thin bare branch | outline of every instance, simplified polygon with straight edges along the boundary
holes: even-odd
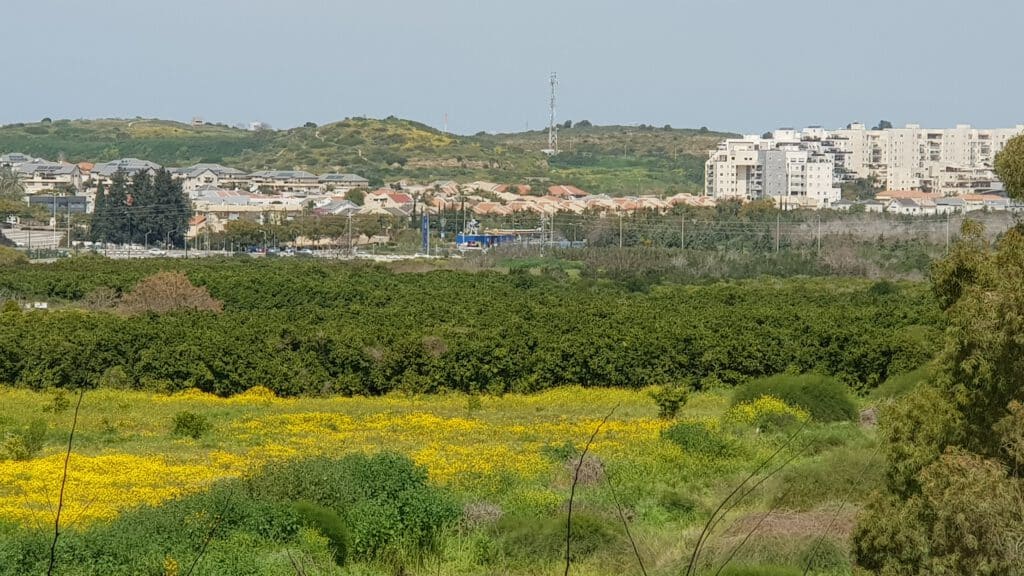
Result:
[[[215,520],[214,524],[206,536],[203,542],[199,553],[193,561],[188,570],[183,576],[190,576],[200,560],[205,553],[208,546],[220,525],[223,522],[224,516],[230,505],[234,492],[229,492],[221,509]]]
[[[845,506],[851,499],[854,491],[860,483],[867,471],[873,463],[881,448],[881,443],[879,442],[872,454],[859,473],[847,494],[831,519],[825,530],[819,537],[808,555],[807,563],[802,574],[806,576],[809,572],[814,559],[814,555],[821,544],[831,530]]]
[[[600,422],[592,433],[585,446],[576,465],[570,491],[570,497],[568,503],[566,538],[565,567],[564,574],[568,576],[571,564],[571,537],[572,515],[575,492],[578,483],[579,473],[585,458],[593,442],[602,428],[619,406],[618,402]]]
[[[612,480],[610,474],[606,474],[605,479],[609,487],[619,517],[622,522],[624,529],[638,563],[641,572],[644,576],[648,576],[637,546],[629,528],[627,520],[624,514]]]
[[[54,536],[50,547],[49,560],[47,571],[47,576],[52,576],[56,563],[56,549],[60,535],[60,523],[63,506],[65,492],[70,458],[72,452],[73,440],[77,425],[80,408],[84,394],[85,388],[80,388],[79,393],[74,412],[72,425],[69,435],[67,448],[65,456],[58,500],[54,523]]]
[[[686,575],[691,576],[695,573],[697,560],[699,556],[700,549],[709,535],[710,529],[717,521],[718,515],[730,500],[734,496],[755,476],[779,454],[790,445],[793,441],[805,428],[809,420],[805,420],[799,428],[792,434],[787,439],[783,444],[757,467],[751,472],[721,501],[707,521],[699,536],[698,540],[694,547],[689,564],[687,568]]]

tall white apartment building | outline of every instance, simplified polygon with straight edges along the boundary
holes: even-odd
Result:
[[[845,129],[829,131],[828,142],[835,153],[840,171],[861,178],[875,177],[886,188],[893,190],[913,190],[922,189],[949,195],[991,186],[996,180],[992,170],[995,156],[1011,138],[1024,133],[1024,125],[1001,129],[977,129],[964,124],[948,129],[927,129],[911,123],[904,127],[880,130],[867,130],[863,124],[855,123]]]
[[[705,166],[705,194],[720,199],[736,199],[747,200],[770,199],[783,208],[825,208],[840,199],[840,190],[835,185],[835,157],[822,142],[828,134],[819,128],[811,128],[801,132],[789,129],[776,130],[769,139],[753,135],[724,141],[712,152]]]

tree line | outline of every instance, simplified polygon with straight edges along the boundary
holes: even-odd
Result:
[[[0,317],[0,381],[35,388],[108,384],[169,391],[190,387],[227,395],[261,384],[283,395],[335,393],[378,394],[399,390],[415,393],[451,390],[494,392],[531,391],[562,385],[639,387],[684,382],[700,387],[736,384],[752,377],[783,372],[816,372],[836,376],[855,387],[873,387],[894,373],[916,368],[935,353],[943,320],[923,285],[849,280],[787,280],[687,285],[659,285],[637,293],[621,282],[553,279],[520,272],[510,274],[437,271],[424,274],[398,274],[382,268],[300,261],[116,262],[89,258],[0,272],[0,287],[9,293],[46,294],[67,299],[66,309],[43,313],[10,311]],[[179,269],[223,304],[223,312],[188,311],[126,315],[103,302],[131,291],[140,280],[171,266]]]
[[[115,173],[108,188],[100,184],[96,193],[95,208],[91,220],[90,235],[91,241],[124,244],[162,243],[171,246],[182,246],[187,232],[191,208],[189,200],[183,192],[181,182],[174,180],[166,169],[159,169],[152,174],[142,171],[130,175],[121,170]]]

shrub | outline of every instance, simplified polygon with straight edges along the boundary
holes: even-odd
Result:
[[[689,494],[683,493],[677,490],[666,490],[659,495],[658,504],[666,510],[674,514],[687,518],[694,517],[697,512],[700,508],[700,504],[699,500]]]
[[[737,388],[732,401],[734,406],[753,401],[763,396],[770,396],[807,411],[814,420],[821,422],[852,420],[857,416],[856,406],[847,388],[833,378],[817,375],[806,374],[799,376],[781,375],[759,379]]]
[[[719,431],[710,429],[706,423],[698,421],[680,421],[665,429],[662,433],[663,438],[681,447],[684,451],[714,458],[726,456],[731,453],[733,446]]]
[[[564,557],[567,519],[564,514],[554,518],[547,518],[532,516],[506,516],[496,525],[496,532],[501,541],[506,556],[525,563],[549,561]],[[585,513],[574,513],[572,519],[571,542],[571,559],[579,561],[602,549],[617,548],[621,542],[619,532],[611,522],[601,517]]]
[[[28,258],[22,253],[14,249],[3,246],[0,246],[0,267],[4,267],[28,264]]]
[[[730,425],[750,426],[764,432],[773,432],[785,429],[800,422],[807,421],[810,417],[808,413],[799,407],[794,407],[779,399],[772,396],[759,396],[754,400],[738,404],[729,409],[723,417],[723,422]]]
[[[29,425],[17,431],[7,433],[0,447],[0,460],[6,459],[17,460],[28,460],[36,456],[43,449],[47,427],[45,421],[38,419],[33,419]]]
[[[339,460],[321,457],[267,465],[260,473],[248,481],[254,497],[291,502],[306,501],[331,510],[343,520],[350,535],[349,557],[395,559],[409,552],[416,553],[432,547],[441,528],[456,521],[461,511],[448,493],[428,484],[426,471],[404,455],[386,452],[373,455],[353,454]]]
[[[222,303],[211,296],[206,288],[194,286],[183,272],[160,272],[140,281],[131,292],[123,296],[117,309],[127,314],[158,313],[186,310],[201,310],[219,312],[223,309]]]
[[[833,540],[826,538],[819,542],[815,540],[802,555],[800,562],[801,566],[807,567],[809,573],[816,574],[845,574],[850,572],[850,561],[848,552]]]
[[[690,386],[686,385],[673,385],[660,388],[654,391],[650,394],[658,408],[658,414],[661,419],[674,419],[677,415],[680,409],[685,405],[689,395],[690,390]]]
[[[333,511],[325,507],[309,502],[298,502],[292,507],[307,527],[314,528],[321,534],[328,539],[330,549],[337,565],[343,565],[346,561],[350,540],[350,533],[343,519]]]
[[[43,406],[42,411],[57,414],[62,413],[70,407],[70,401],[63,389],[58,389],[54,392],[50,401]]]
[[[123,366],[117,365],[106,369],[100,377],[98,383],[100,387],[121,390],[126,390],[132,388],[132,380]]]
[[[188,437],[195,439],[201,438],[204,434],[210,430],[211,425],[205,416],[189,411],[179,411],[173,418],[173,435]]]

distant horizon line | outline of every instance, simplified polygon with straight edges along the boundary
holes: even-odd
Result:
[[[0,123],[0,129],[20,125],[35,125],[53,122],[144,121],[169,122],[189,126],[195,126],[194,122],[198,120],[204,125],[225,127],[242,130],[253,131],[253,124],[261,124],[263,130],[274,131],[287,131],[306,127],[307,122],[283,127],[275,127],[272,123],[260,120],[242,121],[209,121],[197,116],[189,120],[170,118],[139,116],[124,117],[110,116],[67,118],[52,118],[47,116],[39,120],[29,121],[19,121]],[[392,115],[381,117],[362,115],[356,115],[321,123],[314,123],[319,127],[342,123],[351,120],[365,120],[384,121],[395,120],[412,122],[426,126],[438,132],[460,136],[518,134],[534,132],[543,133],[548,130],[548,126],[544,125],[535,129],[527,127],[522,130],[509,130],[505,131],[479,130],[475,132],[457,132],[420,120]],[[708,126],[675,126],[670,123],[619,122],[605,123],[593,122],[584,118],[577,121],[569,119],[556,122],[556,129],[561,129],[566,120],[571,120],[573,129],[580,122],[588,122],[590,126],[602,128],[617,127],[664,129],[702,131],[726,134],[752,135],[756,133],[742,130],[712,128]],[[968,122],[956,122],[946,126],[927,126],[918,122],[892,122],[892,129],[899,129],[914,126],[924,129],[942,129],[967,126],[973,129],[986,130],[1024,127],[1024,119],[1004,126],[983,127],[974,125]],[[854,124],[862,124],[869,130],[874,130],[870,122],[855,120],[844,125],[833,127],[827,127],[822,124],[807,124],[803,126],[789,125],[765,129],[762,133],[778,130],[802,130],[810,128],[818,128],[830,131],[843,130]]]

